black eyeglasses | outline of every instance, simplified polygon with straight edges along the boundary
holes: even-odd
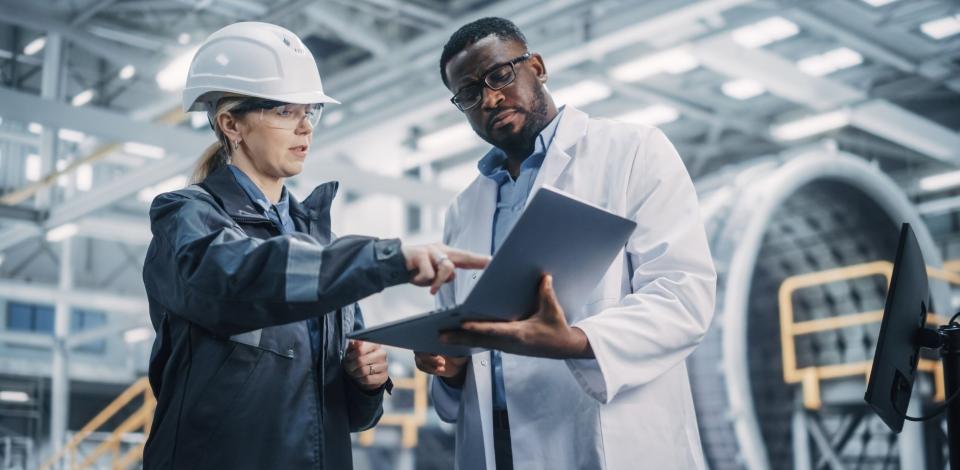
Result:
[[[515,64],[528,60],[532,55],[528,52],[505,63],[499,64],[494,66],[484,73],[480,80],[462,88],[451,98],[451,102],[462,111],[466,111],[478,105],[482,100],[484,86],[492,90],[499,90],[511,84],[516,78]]]

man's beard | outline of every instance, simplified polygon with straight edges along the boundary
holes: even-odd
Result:
[[[531,111],[518,109],[515,111],[525,115],[524,124],[518,133],[506,135],[499,142],[493,143],[509,156],[524,158],[530,155],[534,151],[536,138],[547,124],[547,104],[545,92],[543,86],[538,86],[534,91],[534,102]]]

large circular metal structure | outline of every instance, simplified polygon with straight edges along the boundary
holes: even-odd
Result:
[[[791,418],[798,401],[799,385],[784,383],[777,292],[785,277],[879,260],[893,260],[901,222],[912,224],[930,266],[943,263],[929,233],[902,190],[876,167],[857,157],[825,149],[781,159],[771,159],[723,170],[698,184],[705,221],[718,273],[716,314],[710,332],[688,362],[705,453],[711,469],[781,469],[794,467],[796,443]],[[802,292],[795,296],[795,320],[882,309],[886,286],[882,279],[861,278]],[[874,324],[798,337],[795,349],[798,364],[837,364],[868,360],[872,355],[879,326]],[[868,418],[860,441],[858,468],[875,468],[866,457],[875,448],[887,451],[893,436]],[[863,398],[863,377],[852,389],[851,403]],[[944,298],[941,292],[935,292],[935,300]]]

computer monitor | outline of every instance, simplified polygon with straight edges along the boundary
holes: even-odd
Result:
[[[917,239],[909,224],[904,223],[902,227],[890,285],[887,293],[881,327],[865,396],[865,400],[892,430],[899,433],[902,429],[909,402],[918,364],[920,346],[917,341],[920,331],[924,328],[930,300],[926,266]]]

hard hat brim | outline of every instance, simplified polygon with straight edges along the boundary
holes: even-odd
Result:
[[[210,101],[215,101],[226,94],[234,94],[254,98],[260,98],[294,104],[341,104],[339,101],[321,92],[315,91],[286,94],[253,94],[248,91],[234,90],[219,88],[215,90],[184,90],[184,97],[196,94],[195,98],[191,99],[189,104],[185,103],[184,108],[186,112],[197,111],[207,111],[209,106],[215,105]],[[203,99],[207,96],[216,98],[213,100]]]

